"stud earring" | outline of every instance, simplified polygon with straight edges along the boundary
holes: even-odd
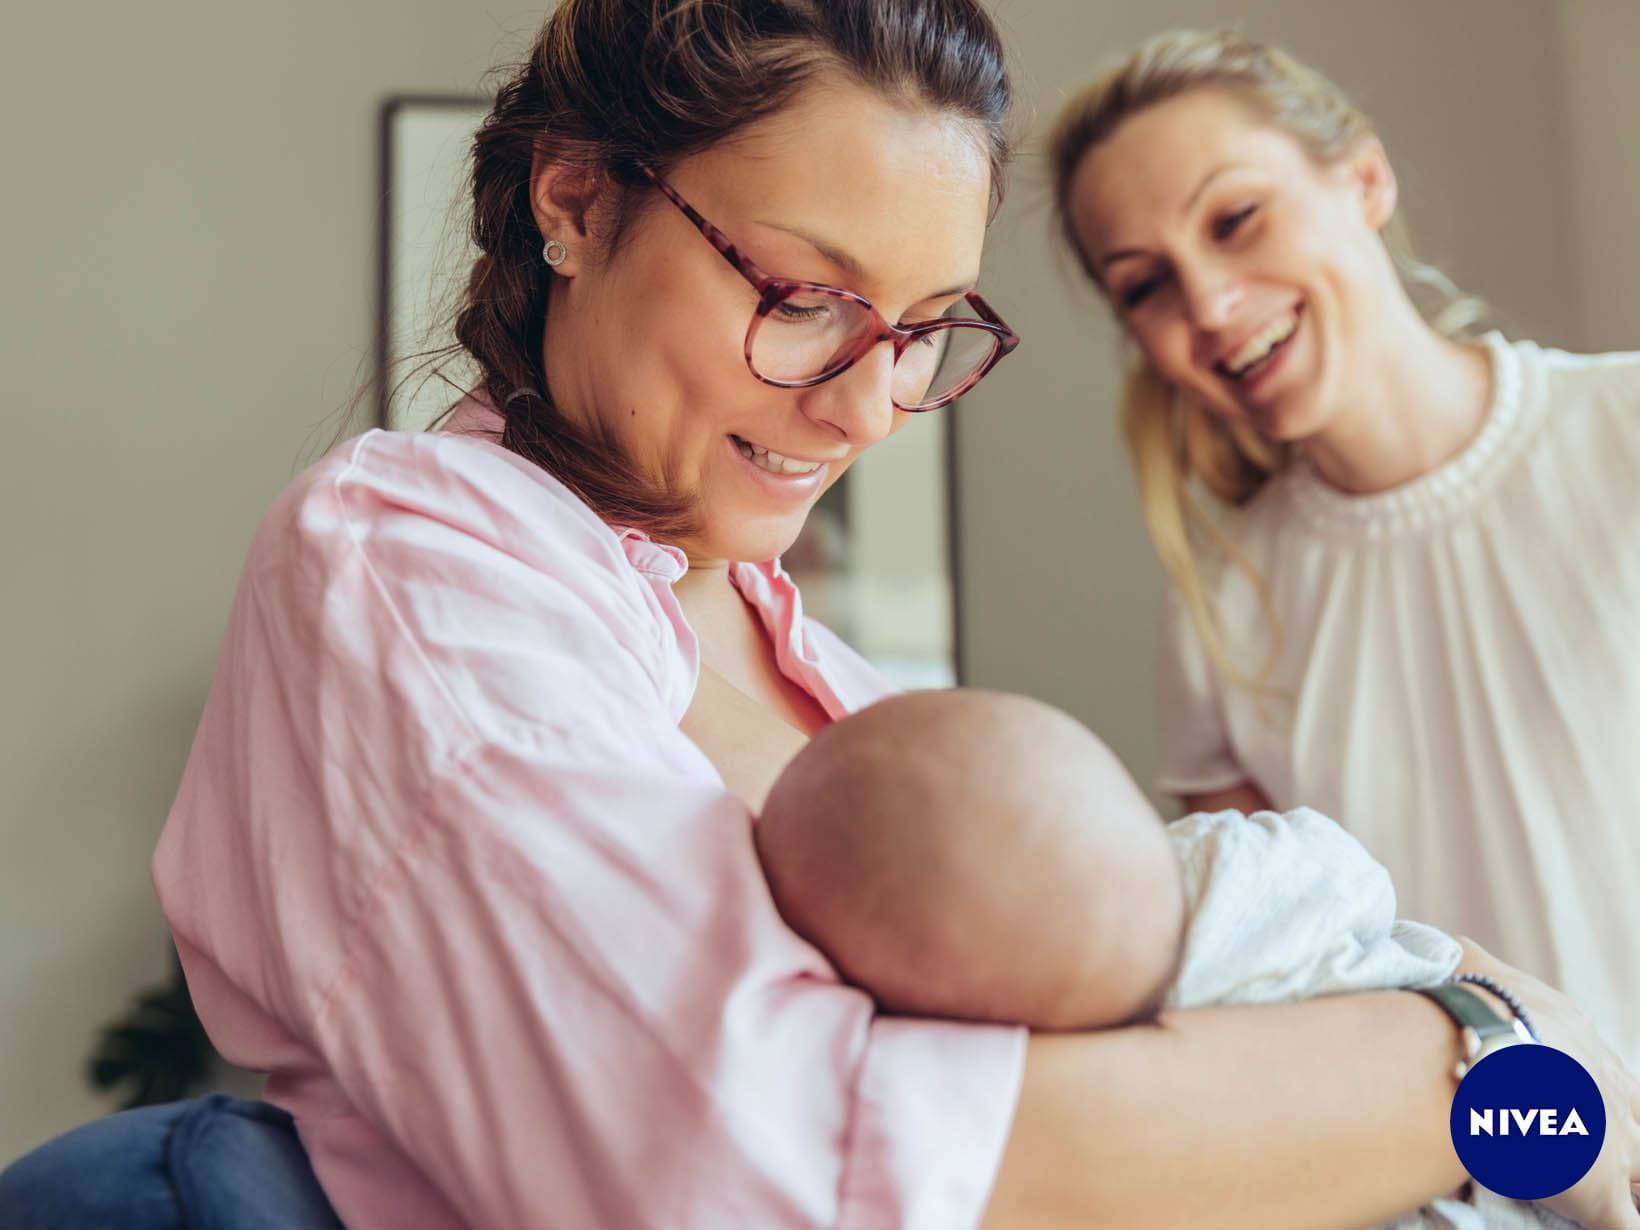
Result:
[[[566,260],[568,255],[568,248],[564,243],[556,239],[548,239],[543,247],[542,252],[543,259],[549,267],[556,268]]]

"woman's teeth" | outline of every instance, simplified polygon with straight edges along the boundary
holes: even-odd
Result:
[[[735,436],[734,441],[741,454],[755,465],[771,473],[786,476],[802,476],[818,470],[825,463],[798,461],[748,442]]]
[[[1231,377],[1240,378],[1268,357],[1276,347],[1290,338],[1297,327],[1297,313],[1290,313],[1284,317],[1273,322],[1253,337],[1232,355],[1223,362],[1222,366]]]

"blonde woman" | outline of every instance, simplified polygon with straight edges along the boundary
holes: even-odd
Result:
[[[1312,805],[1341,819],[1391,868],[1404,913],[1468,934],[1579,998],[1632,1065],[1640,1062],[1639,898],[1631,890],[1640,866],[1640,639],[1640,354],[1581,357],[1472,331],[1477,307],[1409,257],[1397,231],[1397,178],[1371,123],[1329,81],[1280,52],[1233,34],[1179,31],[1155,37],[1065,106],[1051,144],[1058,210],[1067,240],[1138,350],[1121,407],[1152,538],[1172,581],[1163,674],[1164,786],[1193,808]]]

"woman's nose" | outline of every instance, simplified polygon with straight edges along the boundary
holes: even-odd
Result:
[[[1242,299],[1241,281],[1228,270],[1214,268],[1201,270],[1181,278],[1184,284],[1184,301],[1191,323],[1201,330],[1214,331],[1223,329],[1233,320]]]
[[[896,411],[892,400],[895,354],[892,343],[885,341],[874,346],[847,369],[829,381],[804,391],[800,404],[806,416],[831,430],[853,447],[865,447],[886,437],[893,428]]]

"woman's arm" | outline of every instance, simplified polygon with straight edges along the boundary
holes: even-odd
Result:
[[[1326,998],[1288,1005],[1202,1009],[1168,1015],[1158,1025],[1090,1035],[1034,1036],[1029,1044],[1023,1093],[983,1230],[1047,1230],[1094,1225],[1112,1228],[1184,1225],[1206,1230],[1283,1226],[1349,1227],[1386,1220],[1457,1186],[1464,1180],[1446,1131],[1457,1043],[1450,1020],[1421,996],[1395,992]]]
[[[1201,1009],[1165,1016],[1158,1025],[1096,1034],[1033,1037],[1029,1045],[1022,1097],[982,1230],[1053,1230],[1091,1225],[1114,1228],[1180,1225],[1216,1230],[1277,1226],[1348,1227],[1383,1222],[1458,1186],[1463,1179],[1447,1129],[1458,1045],[1450,1020],[1425,998],[1405,992],[1379,992],[1272,1006]],[[1524,1000],[1545,1041],[1574,1055],[1595,1077],[1608,1106],[1607,1142],[1594,1168],[1576,1187],[1546,1203],[1589,1230],[1640,1230],[1631,1184],[1640,1182],[1640,1087],[1571,1000],[1466,942],[1465,970],[1493,975]]]
[[[1272,803],[1257,782],[1249,778],[1227,788],[1209,792],[1180,795],[1180,802],[1185,813],[1206,812],[1210,813],[1226,810],[1233,810],[1249,813],[1272,809]]]

